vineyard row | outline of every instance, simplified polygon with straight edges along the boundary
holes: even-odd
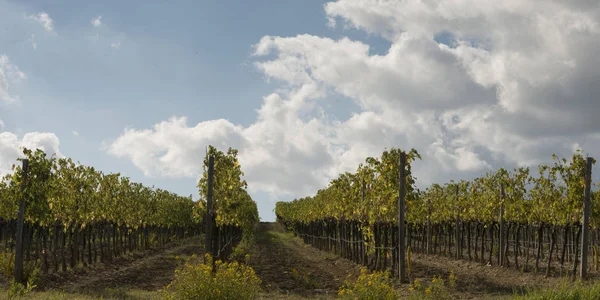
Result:
[[[143,186],[117,174],[104,174],[91,167],[80,165],[67,158],[48,157],[43,151],[24,149],[24,159],[19,159],[23,166],[13,165],[13,173],[6,175],[0,182],[0,254],[11,256],[15,263],[15,280],[24,282],[23,272],[24,262],[27,269],[40,268],[43,273],[63,271],[81,265],[86,266],[99,262],[109,262],[123,254],[162,246],[175,241],[197,236],[205,232],[203,223],[209,218],[214,220],[215,225],[211,233],[211,242],[215,249],[215,256],[225,259],[233,252],[233,248],[246,236],[250,236],[252,228],[259,218],[256,204],[246,191],[246,182],[240,179],[243,174],[236,157],[238,150],[230,149],[226,154],[211,147],[205,158],[203,177],[199,180],[200,200],[195,202],[190,197],[182,197],[167,191]],[[214,197],[210,212],[206,208],[208,185],[206,168],[209,157],[216,162],[210,186]]]
[[[598,201],[598,191],[591,191],[591,168],[595,160],[582,156],[580,151],[574,154],[571,161],[553,156],[553,165],[539,165],[537,176],[530,175],[530,168],[519,168],[512,171],[501,169],[470,181],[450,182],[444,185],[434,184],[424,190],[417,189],[411,171],[411,162],[422,157],[413,149],[408,154],[398,149],[391,149],[378,158],[369,157],[355,172],[342,174],[314,196],[276,204],[277,219],[291,231],[316,247],[336,253],[376,270],[390,269],[392,273],[405,278],[408,251],[453,256],[527,271],[532,268],[537,272],[545,268],[546,273],[575,274],[579,263],[583,264],[580,276],[585,277],[589,270],[587,260],[594,261],[594,269],[598,270],[598,250],[600,235],[600,205]],[[572,263],[571,271],[567,272],[566,263]]]

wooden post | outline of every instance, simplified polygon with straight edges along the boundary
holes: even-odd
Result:
[[[206,219],[206,231],[205,236],[206,240],[205,245],[205,253],[210,253],[214,260],[216,258],[216,254],[214,250],[214,236],[213,238],[215,223],[215,215],[213,207],[213,199],[214,165],[214,157],[209,155],[208,166],[207,198]]]
[[[461,258],[461,254],[462,248],[460,236],[460,209],[458,204],[459,200],[459,185],[457,184],[455,189],[456,209],[455,231],[455,235],[456,241],[455,239],[456,253],[456,258],[459,259]]]
[[[504,217],[503,219],[504,211],[504,202],[503,204],[504,198],[504,185],[505,184],[501,183],[500,188],[500,192],[501,202],[500,206],[499,225],[499,252],[498,250],[499,258],[499,265],[502,266],[504,265],[504,257],[503,253],[504,247]]]
[[[581,252],[581,260],[580,279],[587,279],[588,246],[589,238],[589,228],[590,206],[591,208],[590,201],[591,178],[592,168],[592,158],[588,156],[586,167],[584,199],[583,216],[582,229]]]
[[[428,196],[427,201],[427,230],[426,234],[427,244],[426,254],[431,254],[432,241],[431,222],[431,208],[430,199]]]
[[[19,207],[17,224],[16,241],[16,249],[14,271],[14,276],[15,282],[25,284],[24,272],[23,267],[23,234],[24,220],[25,200],[25,196],[24,192],[27,184],[28,163],[28,159],[23,159],[22,164],[22,169],[23,175],[21,185],[21,197],[19,201]]]
[[[405,228],[404,224],[405,220],[404,209],[405,196],[406,192],[405,185],[406,179],[405,181],[406,174],[405,170],[406,166],[406,155],[403,151],[400,154],[399,179],[399,184],[398,215],[399,241],[398,245],[399,249],[399,265],[398,263],[399,270],[398,274],[402,283],[407,281],[406,273],[405,250],[406,252],[405,241]]]

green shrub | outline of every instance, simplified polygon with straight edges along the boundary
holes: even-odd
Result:
[[[212,267],[213,261],[211,256],[207,254],[205,263],[198,263],[195,255],[190,258],[181,269],[175,271],[175,278],[166,288],[163,292],[164,299],[238,299],[242,300],[247,299],[257,299],[261,289],[261,281],[256,275],[253,269],[246,265],[235,262],[228,263],[219,261],[215,261],[215,273],[212,272]]]
[[[3,276],[9,280],[13,277],[14,271],[14,265],[15,253],[10,251],[6,251],[4,252],[0,252],[0,272],[1,270]]]
[[[565,281],[564,282],[551,289],[542,289],[530,290],[524,295],[515,295],[514,300],[536,300],[540,299],[547,300],[585,300],[600,299],[600,283],[597,282],[593,284],[584,284],[580,282],[572,283]]]
[[[368,274],[367,269],[363,267],[361,270],[361,274],[355,283],[347,281],[345,282],[345,286],[341,287],[338,293],[339,298],[344,299],[355,299],[359,300],[364,299],[380,299],[384,300],[388,299],[392,300],[398,298],[392,286],[392,280],[391,282],[389,271],[383,272],[375,272],[371,274]]]
[[[445,281],[439,276],[434,276],[430,284],[426,285],[428,286],[423,285],[419,279],[415,279],[409,290],[411,293],[409,297],[410,299],[419,300],[423,299],[428,300],[428,299],[437,300],[449,299],[449,290],[455,288],[456,278],[452,270],[448,278],[448,286],[446,286]]]
[[[14,281],[14,278],[10,280],[11,284],[9,290],[9,299],[21,297],[32,291],[36,287],[36,283],[39,277],[40,268],[38,262],[25,262],[24,265],[24,275],[26,282],[25,286],[21,283]]]
[[[16,282],[12,278],[11,283],[9,290],[9,299],[18,298],[24,296],[33,290],[36,286],[30,281],[27,282],[26,285]]]
[[[14,281],[14,273],[15,253],[10,251],[6,251],[1,253],[0,254],[0,270],[3,276],[11,282],[8,292],[10,298],[21,297],[28,293],[36,287],[36,283],[39,277],[39,261],[33,262],[24,262],[23,269],[23,275],[26,282],[25,285]]]
[[[255,240],[254,239],[254,235],[251,233],[244,235],[242,239],[239,244],[235,247],[234,246],[233,251],[230,257],[231,260],[234,260],[240,262],[248,262],[249,253],[254,245]]]

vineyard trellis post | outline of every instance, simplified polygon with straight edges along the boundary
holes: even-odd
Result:
[[[216,259],[217,254],[214,250],[214,236],[213,238],[214,231],[215,226],[216,228],[215,219],[215,215],[213,207],[213,193],[214,171],[214,157],[211,155],[208,160],[207,197],[206,217],[205,250],[206,253],[210,253],[212,257]]]
[[[427,244],[426,254],[431,254],[432,242],[431,222],[431,206],[430,199],[428,196],[426,201],[427,205],[427,230],[426,234]]]
[[[456,258],[459,259],[461,258],[462,254],[461,255],[462,248],[460,236],[460,217],[459,196],[459,185],[457,184],[455,189],[456,195],[455,193],[456,209],[455,231],[455,238],[456,254]]]
[[[405,170],[406,166],[406,156],[404,152],[400,152],[399,179],[399,188],[398,209],[398,213],[399,245],[398,243],[399,262],[398,266],[399,268],[398,272],[401,282],[406,282],[406,270],[405,253],[406,249],[405,244],[405,225],[404,227],[405,215],[404,206],[406,190],[405,189],[405,181],[406,174]]]
[[[22,164],[22,169],[23,175],[21,185],[21,197],[19,201],[19,207],[17,224],[16,241],[16,249],[14,265],[14,276],[15,282],[24,283],[23,270],[23,233],[24,221],[25,199],[25,191],[27,183],[28,167],[28,159],[23,159]]]
[[[591,201],[590,199],[592,164],[593,158],[589,157],[588,156],[586,164],[585,185],[584,197],[583,214],[582,230],[581,251],[581,260],[580,279],[587,279],[588,246],[589,238],[589,222]]]
[[[504,266],[504,259],[505,261],[504,252],[505,243],[504,236],[504,200],[505,194],[504,187],[504,183],[500,183],[500,198],[501,204],[500,202],[499,223],[499,241],[498,245],[499,245],[498,251],[499,257],[499,264],[501,267]]]

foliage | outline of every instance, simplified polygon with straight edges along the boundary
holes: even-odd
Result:
[[[204,173],[198,184],[201,198],[197,205],[201,210],[206,211],[206,202],[208,191],[208,160],[210,155],[214,157],[213,192],[213,207],[217,226],[233,225],[239,227],[243,230],[243,239],[251,239],[254,226],[258,223],[259,219],[257,206],[246,190],[247,184],[245,180],[242,180],[243,173],[237,157],[238,151],[235,149],[229,148],[226,154],[212,146],[209,146],[203,165]]]
[[[410,295],[410,299],[420,300],[423,299],[428,300],[426,299],[438,300],[449,299],[449,290],[454,288],[456,283],[456,278],[452,270],[448,278],[448,286],[446,286],[444,279],[439,276],[434,276],[430,283],[426,287],[419,279],[415,279],[410,288],[409,287]]]
[[[392,300],[398,298],[393,288],[390,276],[389,271],[383,272],[376,272],[369,274],[366,267],[361,268],[361,273],[356,282],[352,283],[353,282],[346,281],[344,286],[341,287],[338,293],[339,298],[344,299],[384,299],[382,300],[388,299]]]
[[[302,198],[289,202],[276,202],[276,214],[279,220],[300,222],[306,224],[315,221],[333,218],[341,220],[355,220],[361,222],[363,230],[371,239],[373,235],[369,227],[376,222],[397,222],[398,214],[397,200],[399,196],[399,168],[400,154],[405,153],[401,149],[393,148],[383,152],[381,156],[377,158],[369,157],[365,160],[365,164],[360,165],[355,173],[343,173],[336,179],[332,180],[327,188],[319,190],[315,196]],[[417,151],[413,149],[406,154],[406,181],[405,183],[406,191],[407,211],[414,210],[413,204],[418,196],[418,192],[415,186],[415,179],[411,172],[411,162],[421,158]]]
[[[175,272],[175,278],[163,291],[164,299],[241,299],[257,299],[261,289],[261,281],[257,276],[251,267],[237,262],[230,263],[218,261],[215,262],[215,273],[212,272],[213,259],[208,253],[206,256],[206,263],[196,263],[197,259],[195,255],[188,260],[183,267]]]
[[[5,278],[8,279],[12,278],[12,277],[14,273],[14,267],[15,253],[11,251],[3,251],[5,252],[0,252],[0,270]]]
[[[36,283],[39,278],[39,274],[40,270],[38,262],[25,262],[24,265],[24,276],[26,283],[25,285],[19,282],[15,282],[12,278],[10,282],[9,295],[9,299],[22,297],[29,293],[36,287]]]
[[[191,197],[182,197],[168,191],[146,187],[118,174],[104,174],[96,169],[73,162],[70,158],[49,157],[41,150],[34,151],[24,148],[23,154],[29,161],[29,170],[26,179],[21,165],[13,165],[13,173],[5,176],[0,182],[0,220],[16,219],[19,198],[24,197],[26,203],[25,222],[42,226],[61,224],[66,228],[73,225],[83,228],[94,222],[109,222],[132,229],[137,229],[141,226],[161,226],[165,227],[190,226],[198,224],[201,220],[194,217],[194,203]],[[26,180],[27,185],[23,193],[21,191],[21,183]],[[202,212],[195,213],[203,216]]]
[[[541,164],[536,175],[527,167],[516,168],[511,171],[503,168],[472,180],[451,181],[444,184],[433,184],[424,190],[419,190],[414,187],[415,179],[411,173],[411,162],[420,157],[414,149],[407,155],[406,180],[406,222],[424,226],[429,220],[433,225],[454,222],[458,216],[462,221],[490,224],[497,221],[501,207],[504,206],[504,219],[508,222],[524,224],[546,224],[560,226],[579,223],[582,215],[586,168],[586,159],[579,150],[569,160],[553,155],[553,164]],[[298,199],[291,202],[277,202],[276,207],[276,215],[282,222],[297,222],[306,224],[316,221],[332,219],[360,221],[367,236],[371,236],[371,225],[376,222],[397,222],[398,174],[398,166],[399,148],[384,152],[380,158],[366,158],[366,164],[361,164],[355,173],[344,173],[332,181],[326,189],[319,190],[315,196]],[[592,191],[592,200],[591,226],[596,229],[600,226],[600,191]]]
[[[248,262],[249,260],[249,253],[250,253],[253,246],[254,246],[255,240],[254,236],[250,236],[244,236],[244,237],[237,246],[233,248],[233,252],[229,258],[231,260],[235,260],[239,262]]]

